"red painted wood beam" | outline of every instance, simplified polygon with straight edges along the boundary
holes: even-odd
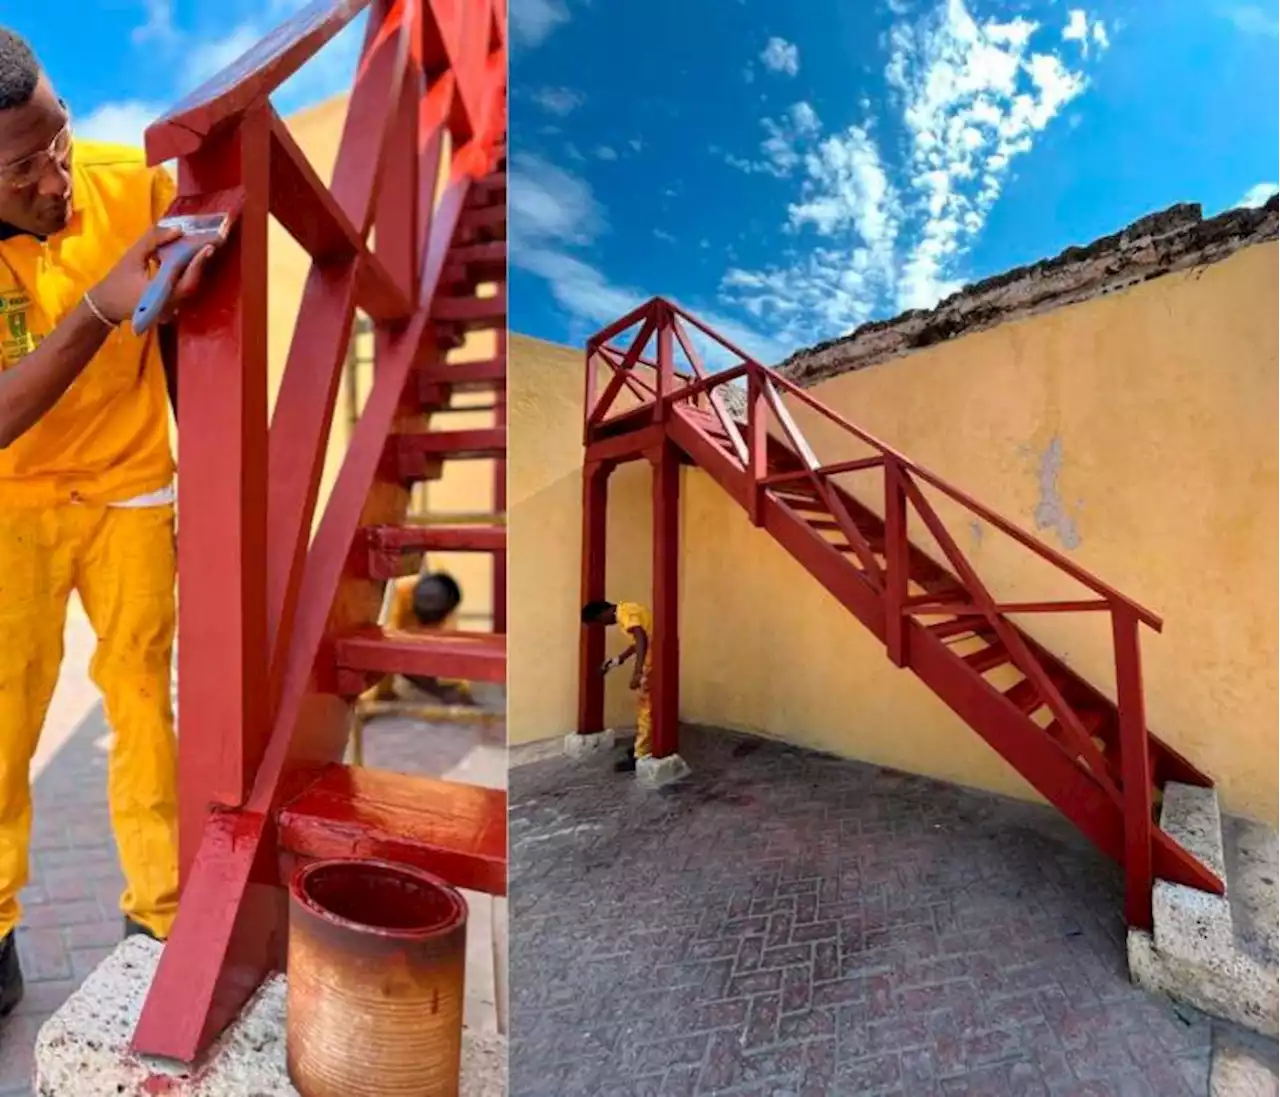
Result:
[[[606,599],[608,481],[614,467],[613,462],[588,460],[583,469],[582,531],[580,597],[582,605]],[[605,638],[602,628],[583,626],[580,631],[578,691],[578,734],[593,734],[604,730],[604,676],[599,672],[605,658]]]
[[[235,1015],[275,961],[265,942],[284,937],[284,913],[276,870],[276,849],[264,822],[302,774],[320,761],[337,761],[345,748],[349,724],[348,706],[317,673],[316,656],[322,642],[349,631],[353,623],[377,619],[380,588],[355,578],[343,582],[358,526],[389,518],[383,483],[377,496],[371,495],[393,420],[410,409],[401,402],[412,363],[432,352],[425,311],[419,311],[379,363],[370,393],[306,561],[298,612],[273,726],[244,813],[245,829],[214,814],[208,821],[175,926],[158,967],[132,1045],[135,1051],[191,1062]],[[432,221],[421,295],[431,298],[451,243],[467,185],[461,182],[447,189]],[[189,575],[226,567],[225,550],[220,561]],[[225,530],[209,538],[210,545],[225,545]],[[226,384],[225,363],[219,360],[220,382]],[[408,495],[396,495],[399,515]]]
[[[506,384],[506,358],[505,353],[491,359],[480,361],[452,364],[437,360],[427,362],[416,371],[417,382],[422,386],[451,388],[458,391],[480,390]]]
[[[437,431],[393,436],[388,442],[389,449],[396,454],[396,467],[403,482],[432,477],[434,469],[442,459],[493,459],[505,456],[507,440],[505,426],[465,430]]]
[[[491,633],[470,633],[458,632],[422,633],[397,632],[374,627],[368,627],[334,640],[334,660],[339,669],[371,674],[396,674],[502,683],[505,679],[506,656],[505,637]]]
[[[679,522],[680,500],[680,460],[674,444],[665,440],[652,457],[653,551],[652,565],[653,587],[653,678],[651,685],[653,728],[653,757],[660,758],[677,753],[679,748],[679,603],[680,539]]]
[[[505,241],[501,240],[456,247],[449,254],[446,266],[441,279],[442,285],[455,285],[461,283],[473,285],[488,281],[498,281],[504,279],[507,271],[507,246]]]
[[[145,138],[148,162],[153,165],[195,154],[213,131],[266,102],[269,95],[292,75],[368,5],[368,0],[331,0],[326,5],[313,4],[301,10],[196,89],[149,126]]]
[[[505,328],[507,313],[507,298],[505,285],[500,285],[497,293],[489,297],[464,296],[460,297],[437,297],[433,303],[432,322],[454,324],[466,330],[487,330],[495,328]]]
[[[376,322],[397,322],[408,316],[414,307],[407,286],[398,283],[376,254],[369,251],[363,240],[319,179],[283,123],[277,117],[274,121],[273,144],[280,154],[273,159],[272,182],[272,213],[317,263],[326,265],[352,262],[356,263],[356,302]],[[307,330],[299,323],[294,332]]]
[[[496,559],[506,554],[506,531],[504,526],[471,526],[395,527],[389,526],[373,527],[364,531],[368,552],[366,564],[368,578],[376,580],[388,580],[417,574],[421,567],[423,555],[428,551],[489,553]],[[495,627],[496,632],[506,631]]]
[[[180,867],[184,885],[190,879],[209,808],[244,804],[269,734],[267,596],[263,559],[267,549],[267,256],[270,119],[265,107],[246,117],[237,128],[180,167],[180,189],[188,198],[242,187],[243,206],[235,229],[209,274],[197,306],[184,311],[179,327],[179,364],[183,399],[179,409],[178,455],[183,477],[182,537],[178,541],[179,708],[183,715],[179,754]]]
[[[387,250],[399,262],[398,281],[367,248],[363,239],[375,214],[379,159],[387,149],[387,138],[398,121],[396,159],[416,159],[417,129],[405,129],[403,94],[420,89],[420,73],[407,67],[412,21],[402,0],[395,0],[383,22],[371,18],[362,61],[335,164],[333,194],[325,189],[282,122],[273,119],[273,159],[289,166],[288,172],[272,182],[288,189],[273,195],[277,216],[296,217],[314,237],[312,263],[272,419],[270,467],[270,537],[266,559],[269,627],[272,646],[272,706],[278,697],[282,667],[295,616],[302,561],[308,547],[338,391],[349,348],[355,305],[360,304],[377,323],[400,320],[412,312],[415,257]],[[399,224],[384,224],[385,236],[408,238],[411,250],[416,244],[416,185],[409,187],[402,170],[391,184],[392,196],[406,203]],[[355,266],[334,270],[326,263],[325,247],[342,248]],[[370,309],[371,289],[380,306]],[[416,110],[409,120],[416,127]]]
[[[464,239],[482,241],[507,240],[507,227],[506,210],[503,205],[464,210],[459,228]]]
[[[428,551],[469,552],[498,552],[506,550],[507,532],[503,526],[463,526],[372,527],[364,531],[365,540],[372,551],[385,552]]]
[[[376,859],[417,867],[439,876],[454,886],[497,896],[506,896],[507,856],[507,795],[502,791],[436,779],[335,764],[325,768],[314,783],[280,809],[278,816],[281,849],[307,859],[342,858]]]
[[[650,424],[649,426],[631,433],[602,438],[591,442],[586,449],[585,460],[589,462],[605,461],[622,462],[641,459],[650,448],[664,437],[664,428],[659,424]]]

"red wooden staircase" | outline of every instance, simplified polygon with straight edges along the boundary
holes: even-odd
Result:
[[[1161,829],[1154,819],[1155,794],[1168,780],[1208,787],[1209,779],[1149,731],[1145,723],[1138,640],[1140,624],[1160,631],[1159,618],[943,480],[841,417],[785,377],[757,363],[673,304],[657,298],[595,335],[588,343],[584,486],[583,601],[604,597],[604,520],[609,472],[621,461],[647,457],[654,466],[655,587],[654,752],[659,757],[675,751],[678,670],[676,604],[678,465],[685,462],[701,468],[880,641],[892,663],[909,669],[1101,849],[1126,868],[1126,921],[1149,930],[1154,876],[1221,895],[1223,882]],[[1022,545],[1087,589],[1090,596],[1074,601],[1002,604],[983,583],[925,493],[926,487]],[[1030,636],[1012,618],[1046,613],[1101,613],[1110,616],[1118,688],[1111,698]],[[579,728],[584,734],[602,728],[603,696],[597,668],[604,654],[598,630],[584,630]],[[796,422],[800,408],[835,427],[858,456],[823,464]],[[695,338],[738,363],[712,374],[704,369]],[[918,521],[942,558],[936,561],[908,538],[910,521]],[[851,476],[878,473],[883,483],[873,494],[850,488]],[[638,328],[627,346],[614,341]]]
[[[353,698],[372,681],[390,672],[494,682],[505,680],[505,534],[500,512],[486,528],[408,523],[410,488],[459,460],[494,460],[496,511],[502,512],[506,437],[506,335],[488,361],[454,361],[469,333],[506,328],[506,6],[494,0],[316,0],[147,130],[149,160],[179,162],[178,213],[230,211],[235,226],[197,301],[184,310],[180,325],[179,762],[181,897],[177,918],[134,1034],[135,1051],[192,1063],[269,973],[284,965],[287,881],[301,861],[334,855],[377,858],[418,866],[462,887],[506,894],[506,798],[503,792],[343,765]],[[389,633],[379,625],[386,580],[415,573],[424,551],[491,552],[494,562],[494,631],[427,635]],[[330,186],[325,186],[272,106],[268,96],[367,6],[370,16]],[[272,215],[310,256],[310,267],[274,410],[268,415],[268,217]],[[321,478],[357,310],[371,321],[374,376],[327,499],[320,506]],[[487,392],[493,425],[479,430],[450,430],[451,411],[476,409],[456,395]]]

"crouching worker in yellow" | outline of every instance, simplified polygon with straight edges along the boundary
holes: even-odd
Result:
[[[446,572],[435,572],[397,580],[393,587],[390,604],[386,617],[386,628],[393,631],[411,632],[447,632],[456,630],[456,614],[462,598],[460,587],[454,578]],[[466,682],[406,675],[406,681],[420,691],[434,697],[445,704],[469,705],[475,703]],[[374,701],[387,700],[395,696],[394,676],[388,675],[363,695],[363,700]]]
[[[614,604],[603,600],[586,604],[580,617],[585,625],[618,626],[633,642],[622,652],[605,662],[600,671],[606,674],[634,657],[634,667],[628,687],[636,693],[637,729],[634,746],[614,767],[621,772],[634,770],[637,758],[651,757],[652,713],[650,686],[652,667],[652,652],[650,642],[653,626],[650,611],[639,603],[625,602]]]
[[[158,246],[179,235],[152,227],[172,199],[173,185],[163,172],[148,168],[140,152],[72,138],[69,116],[24,40],[0,27],[0,1015],[10,1012],[24,994],[14,932],[22,914],[17,896],[27,880],[32,807],[29,767],[60,669],[66,608],[72,590],[77,591],[98,639],[91,666],[112,729],[107,796],[126,886],[121,899],[126,932],[166,938],[177,910],[175,741],[170,701],[171,652],[175,625],[173,503],[165,371],[156,334],[137,338],[127,322],[147,284],[149,262]],[[207,254],[201,253],[178,285],[173,306],[193,292]]]

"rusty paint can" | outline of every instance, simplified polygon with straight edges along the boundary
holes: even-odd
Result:
[[[302,1097],[457,1097],[459,1085],[465,976],[467,905],[459,891],[425,872],[380,861],[343,859],[312,862],[295,872],[291,883],[288,957],[287,1060],[289,1076]]]

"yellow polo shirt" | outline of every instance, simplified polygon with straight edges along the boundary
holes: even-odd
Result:
[[[653,659],[653,626],[652,617],[648,608],[638,603],[628,602],[621,602],[616,605],[616,625],[631,639],[630,630],[638,627],[644,631],[649,641],[644,666],[645,671],[651,670]]]
[[[109,336],[89,365],[48,413],[8,448],[0,450],[0,506],[46,507],[69,503],[106,504],[122,502],[167,487],[175,474],[169,439],[167,391],[155,329],[140,339],[127,321]],[[78,139],[72,149],[72,217],[66,229],[44,241],[23,234],[0,240],[0,368],[11,368],[40,343],[168,207],[176,190],[165,170],[147,167],[142,151]]]

